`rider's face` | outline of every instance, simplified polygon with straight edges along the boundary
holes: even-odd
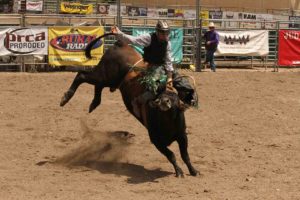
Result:
[[[163,31],[158,31],[157,34],[159,40],[162,41],[168,41],[169,39],[169,32],[168,31],[162,32]]]

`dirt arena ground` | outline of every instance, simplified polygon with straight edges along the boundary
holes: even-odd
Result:
[[[86,84],[81,86],[71,101],[63,108],[59,107],[60,98],[73,80],[75,73],[0,73],[0,195],[0,199],[6,200],[15,199],[62,199],[83,200],[115,199],[152,200],[156,199],[221,200],[251,200],[255,199],[266,200],[300,200],[300,70],[282,70],[278,73],[261,70],[233,70],[221,69],[217,73],[205,72],[201,73],[181,72],[195,76],[200,100],[200,108],[186,111],[186,118],[189,130],[189,150],[191,159],[194,165],[202,174],[197,177],[191,177],[180,158],[177,143],[170,147],[176,154],[178,162],[186,174],[185,178],[175,178],[172,165],[151,144],[146,131],[125,109],[119,92],[111,93],[106,89],[103,94],[102,105],[91,114],[86,113],[93,96],[93,87]],[[128,132],[136,136],[129,138],[123,137],[121,132]]]

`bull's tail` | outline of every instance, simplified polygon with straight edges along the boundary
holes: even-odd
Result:
[[[92,48],[98,41],[99,40],[104,37],[111,35],[116,35],[113,33],[108,33],[104,34],[98,37],[89,43],[85,49],[85,56],[90,59],[91,59],[91,52]]]

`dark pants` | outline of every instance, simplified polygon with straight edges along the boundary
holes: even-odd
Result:
[[[215,72],[216,70],[216,66],[214,62],[214,54],[216,50],[207,50],[206,53],[206,60],[205,62],[210,64],[210,66],[211,70]]]

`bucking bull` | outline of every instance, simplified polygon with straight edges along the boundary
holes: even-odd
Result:
[[[94,98],[89,108],[90,113],[101,103],[101,93],[104,87],[109,87],[111,92],[115,91],[118,87],[121,92],[124,103],[129,112],[133,115],[147,128],[151,141],[160,152],[168,158],[175,170],[176,176],[184,177],[182,169],[178,165],[174,153],[168,147],[172,142],[177,141],[179,145],[181,157],[187,166],[191,176],[195,176],[199,173],[191,164],[188,152],[188,140],[187,138],[184,111],[180,105],[180,99],[185,100],[186,92],[182,91],[175,92],[171,90],[165,90],[161,92],[156,100],[146,105],[140,106],[140,109],[144,111],[142,115],[138,116],[133,111],[132,100],[144,92],[145,88],[138,80],[142,75],[141,70],[135,70],[135,68],[142,69],[147,69],[148,64],[142,60],[142,56],[130,46],[123,42],[118,40],[114,45],[105,52],[98,65],[91,71],[79,71],[67,92],[65,92],[59,106],[64,106],[73,96],[79,86],[83,83],[88,83],[94,85]],[[107,33],[97,38],[88,45],[85,51],[86,57],[91,58],[90,52],[93,46],[102,38],[109,35],[114,35],[111,33]]]

